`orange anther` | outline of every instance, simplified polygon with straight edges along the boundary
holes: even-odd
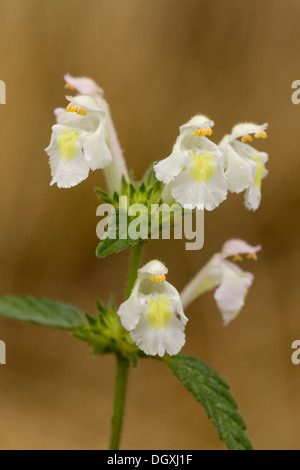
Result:
[[[72,90],[75,90],[75,87],[72,85],[68,83],[66,83],[65,86],[65,88]]]

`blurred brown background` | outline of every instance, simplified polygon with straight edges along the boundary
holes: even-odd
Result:
[[[168,155],[181,125],[197,112],[208,114],[216,123],[213,138],[216,142],[239,121],[269,122],[268,140],[261,143],[261,148],[269,153],[269,177],[263,182],[263,200],[259,210],[252,214],[243,207],[243,195],[232,195],[215,211],[205,215],[205,246],[201,252],[186,252],[182,241],[150,241],[143,260],[160,257],[169,267],[169,279],[179,290],[229,237],[241,237],[253,244],[262,243],[263,250],[257,263],[247,261],[242,265],[255,274],[256,279],[240,317],[227,328],[223,327],[212,293],[205,295],[188,309],[187,344],[182,352],[202,357],[228,381],[248,426],[248,432],[256,449],[300,449],[300,368],[291,363],[291,342],[300,338],[299,239],[299,137],[300,107],[291,103],[291,82],[300,78],[299,41],[300,4],[298,0],[274,1],[130,0],[27,0],[1,1],[0,6],[0,77],[7,85],[7,104],[0,107],[0,189],[0,294],[9,293],[51,297],[75,304],[93,313],[95,298],[107,299],[111,288],[121,302],[127,267],[128,251],[99,261],[94,254],[97,242],[95,230],[97,201],[92,187],[105,184],[100,170],[73,190],[61,190],[49,186],[50,176],[45,149],[49,142],[54,108],[64,105],[63,73],[91,76],[105,89],[129,166],[139,178],[152,162]],[[7,343],[7,366],[0,366],[0,449],[106,449],[110,424],[115,361],[109,357],[92,357],[86,345],[64,333],[0,320],[0,338]],[[131,374],[122,447],[126,449],[224,449],[202,409],[164,366],[153,361],[144,361]]]

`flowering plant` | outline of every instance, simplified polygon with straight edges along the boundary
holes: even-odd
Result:
[[[67,107],[55,109],[56,122],[53,126],[50,144],[46,149],[52,176],[51,185],[55,184],[60,188],[71,188],[87,178],[90,170],[103,169],[108,188],[96,190],[103,202],[114,209],[114,217],[108,212],[105,229],[96,252],[100,258],[127,248],[132,251],[125,300],[119,305],[115,305],[112,295],[108,306],[97,301],[98,316],[84,314],[76,307],[42,298],[7,296],[0,298],[0,316],[67,330],[75,337],[87,342],[95,354],[115,354],[117,361],[117,369],[110,449],[119,449],[129,368],[144,359],[153,358],[164,362],[181,382],[204,407],[220,438],[230,450],[251,449],[251,444],[245,432],[246,426],[229,391],[228,385],[203,361],[195,357],[179,354],[186,341],[185,329],[189,304],[206,292],[212,290],[225,326],[235,319],[244,305],[246,296],[253,281],[253,275],[242,270],[235,262],[242,260],[243,255],[255,260],[261,248],[233,238],[224,243],[220,251],[214,255],[180,293],[167,279],[168,269],[160,259],[149,260],[141,267],[142,250],[151,231],[148,212],[143,213],[143,207],[163,207],[158,230],[163,230],[165,207],[175,203],[192,214],[200,210],[215,210],[227,197],[228,192],[245,192],[245,207],[255,211],[260,205],[262,179],[268,174],[265,165],[268,157],[266,153],[256,150],[250,143],[254,139],[265,138],[267,124],[242,123],[235,126],[230,134],[225,136],[218,146],[211,139],[214,122],[203,115],[195,116],[179,128],[179,133],[170,156],[154,164],[141,183],[135,181],[128,171],[103,91],[93,80],[84,77],[75,78],[68,74],[65,76],[66,86],[74,95],[67,97]],[[120,230],[121,218],[141,226],[135,238],[126,225]],[[138,224],[130,207],[137,204],[140,214]],[[171,222],[175,228],[178,213]],[[115,237],[110,237],[113,226]],[[126,207],[122,202],[126,197]]]

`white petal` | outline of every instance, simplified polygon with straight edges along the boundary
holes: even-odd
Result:
[[[258,133],[263,132],[267,129],[269,123],[265,123],[261,125],[254,124],[256,123],[244,122],[246,123],[241,123],[234,126],[231,133],[230,137],[231,141],[237,139],[246,135],[254,134]]]
[[[260,204],[261,200],[261,191],[255,184],[251,184],[245,193],[244,200],[245,206],[248,210],[252,210],[253,211],[257,210]]]
[[[131,335],[132,339],[142,351],[149,355],[154,355],[158,354],[161,358],[167,351],[168,354],[173,355],[178,354],[185,343],[185,339],[184,326],[180,320],[173,314],[166,329],[161,328],[154,330],[144,316],[141,317],[135,329],[131,331]]]
[[[70,103],[70,105],[75,107],[77,106],[83,109],[84,109],[92,111],[101,111],[101,109],[97,103],[97,102],[92,96],[86,95],[78,95],[74,96],[66,96],[66,98]]]
[[[223,318],[224,324],[226,325],[236,317],[244,304],[246,295],[253,281],[254,277],[251,273],[245,272],[232,263],[228,262],[224,262],[223,269],[223,276],[222,281],[219,287],[215,292],[214,296]]]
[[[50,185],[54,185],[56,183],[59,188],[70,188],[75,186],[87,178],[89,173],[89,168],[84,159],[82,152],[79,151],[76,157],[70,161],[66,162],[60,159],[60,155],[50,157],[49,163],[51,168],[51,173],[52,179]]]
[[[182,303],[184,309],[198,297],[208,291],[213,289],[219,285],[221,281],[222,277],[223,269],[223,260],[221,254],[217,254],[212,257],[204,267],[200,270],[190,282],[183,290],[180,294],[181,299]]]
[[[261,192],[260,187],[255,186],[255,181],[257,170],[258,160],[263,167],[262,178],[266,177],[269,171],[264,167],[265,163],[268,159],[268,154],[264,152],[260,152],[258,151],[248,144],[237,141],[232,142],[232,147],[236,153],[240,156],[244,163],[248,162],[249,166],[249,173],[251,180],[249,184],[246,189],[245,196],[245,206],[250,210],[255,210],[259,207],[261,199]],[[228,176],[227,171],[226,174]]]
[[[175,287],[171,284],[169,282],[165,281],[162,285],[162,294],[165,295],[170,298],[171,301],[174,309],[180,317],[181,321],[185,326],[188,321],[188,319],[185,315],[183,309],[181,297],[179,293]]]
[[[84,158],[84,156],[80,147],[80,143],[77,144],[77,153],[75,157],[67,161],[60,158],[60,150],[58,146],[55,133],[53,132],[51,139],[50,145],[45,149],[49,156],[49,163],[51,171],[52,180],[50,184],[52,185],[56,183],[59,188],[70,188],[75,186],[88,177],[89,172],[89,168]]]
[[[260,251],[261,249],[261,245],[252,246],[243,240],[239,239],[231,239],[224,243],[224,244],[222,248],[222,254],[224,258],[237,255],[246,254],[254,254]]]
[[[60,188],[70,188],[75,186],[84,180],[88,177],[89,170],[88,166],[84,160],[83,154],[79,152],[77,156],[71,161],[67,162],[62,161],[59,157],[50,157],[49,163],[51,168],[51,172],[52,178],[50,185],[56,184]]]
[[[162,160],[154,166],[154,170],[156,175],[156,178],[166,184],[170,183],[174,178],[176,176],[180,174],[180,173],[186,165],[189,159],[189,156],[187,152],[183,151],[177,143],[174,147],[171,155],[168,157]]]
[[[108,165],[112,161],[112,157],[111,152],[106,142],[105,124],[103,119],[99,125],[96,131],[88,134],[84,134],[83,148],[86,160],[92,170],[101,169]]]
[[[55,116],[57,124],[62,124],[67,121],[70,117],[70,113],[65,109],[67,108],[56,108],[54,111]]]
[[[64,78],[67,84],[71,85],[73,87],[80,93],[88,95],[93,95],[97,93],[101,94],[102,95],[104,94],[103,90],[91,79],[86,77],[79,77],[77,78],[72,76],[68,73],[66,74],[65,74]]]
[[[88,110],[86,115],[81,115],[75,112],[67,111],[63,112],[63,108],[58,108],[58,114],[56,109],[55,113],[57,117],[59,124],[63,124],[65,127],[69,127],[75,129],[79,129],[82,133],[82,131],[93,132],[99,127],[100,120],[104,115],[103,111],[97,110],[98,111],[92,110]]]
[[[205,209],[209,210],[214,210],[222,202],[227,198],[227,183],[222,170],[219,166],[214,172],[210,179],[207,183],[202,182],[198,183],[193,180],[188,170],[185,170],[178,176],[174,180],[171,184],[171,191],[173,198],[183,206],[185,205],[189,205],[193,208],[200,204],[203,204]]]
[[[253,156],[259,156],[264,164],[268,159],[268,153],[259,151],[253,147],[253,146],[246,143],[235,140],[235,141],[231,142],[231,145],[237,154],[243,157],[253,158]]]
[[[123,326],[126,330],[131,331],[137,324],[139,320],[140,316],[142,312],[142,298],[138,295],[138,291],[140,283],[140,281],[138,278],[135,283],[134,287],[130,296],[126,301],[121,304],[117,312],[120,318],[121,322]]]
[[[165,275],[168,273],[168,269],[167,268],[161,261],[157,260],[152,260],[146,264],[141,268],[137,271],[140,273],[147,273],[151,275],[158,275],[162,274]]]
[[[210,119],[203,115],[197,115],[192,118],[185,124],[181,126],[180,127],[180,132],[181,134],[185,133],[189,131],[193,132],[200,129],[211,129],[214,125],[214,121],[210,120]]]
[[[225,175],[227,178],[229,191],[238,193],[246,189],[250,185],[253,178],[253,174],[256,168],[256,163],[252,159],[241,156],[235,152],[231,145],[221,147],[224,155],[226,171],[225,169]]]
[[[189,156],[191,151],[196,154],[206,152],[210,152],[216,157],[217,161],[222,166],[224,162],[224,158],[222,153],[217,145],[206,137],[204,136],[200,137],[196,136],[192,133],[188,134],[182,136],[181,143],[181,148],[187,150]]]
[[[140,315],[140,313],[138,307],[132,299],[128,299],[128,300],[121,304],[117,312],[120,318],[121,322],[123,326],[127,331],[131,331],[135,327],[138,322]]]

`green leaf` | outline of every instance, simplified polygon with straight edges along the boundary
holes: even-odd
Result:
[[[176,376],[181,382],[194,396],[204,407],[208,416],[212,421],[217,431],[219,438],[224,441],[229,450],[252,450],[252,446],[245,432],[246,428],[246,424],[237,410],[237,404],[229,392],[229,387],[225,381],[212,369],[201,360],[193,356],[177,355],[164,360]]]
[[[86,323],[84,315],[76,307],[43,298],[38,299],[28,296],[23,297],[11,296],[7,296],[0,298],[0,315],[1,317],[33,323],[37,325],[62,329],[71,330]]]
[[[106,233],[106,237],[100,241],[97,247],[96,252],[97,257],[104,257],[109,255],[113,253],[116,253],[128,247],[133,246],[141,242],[140,238],[136,239],[132,239],[127,233],[121,233],[122,238],[117,238],[121,235],[119,233],[120,229],[119,218],[120,211],[116,209],[116,215],[112,214],[108,220],[108,229]],[[127,226],[131,222],[126,213],[127,221]]]
[[[128,238],[124,240],[118,239],[111,239],[107,238],[101,241],[100,242],[97,247],[96,251],[96,255],[99,257],[105,257],[113,253],[116,253],[129,247],[129,246],[133,246],[141,242],[141,239],[135,240],[134,240],[129,237]]]

